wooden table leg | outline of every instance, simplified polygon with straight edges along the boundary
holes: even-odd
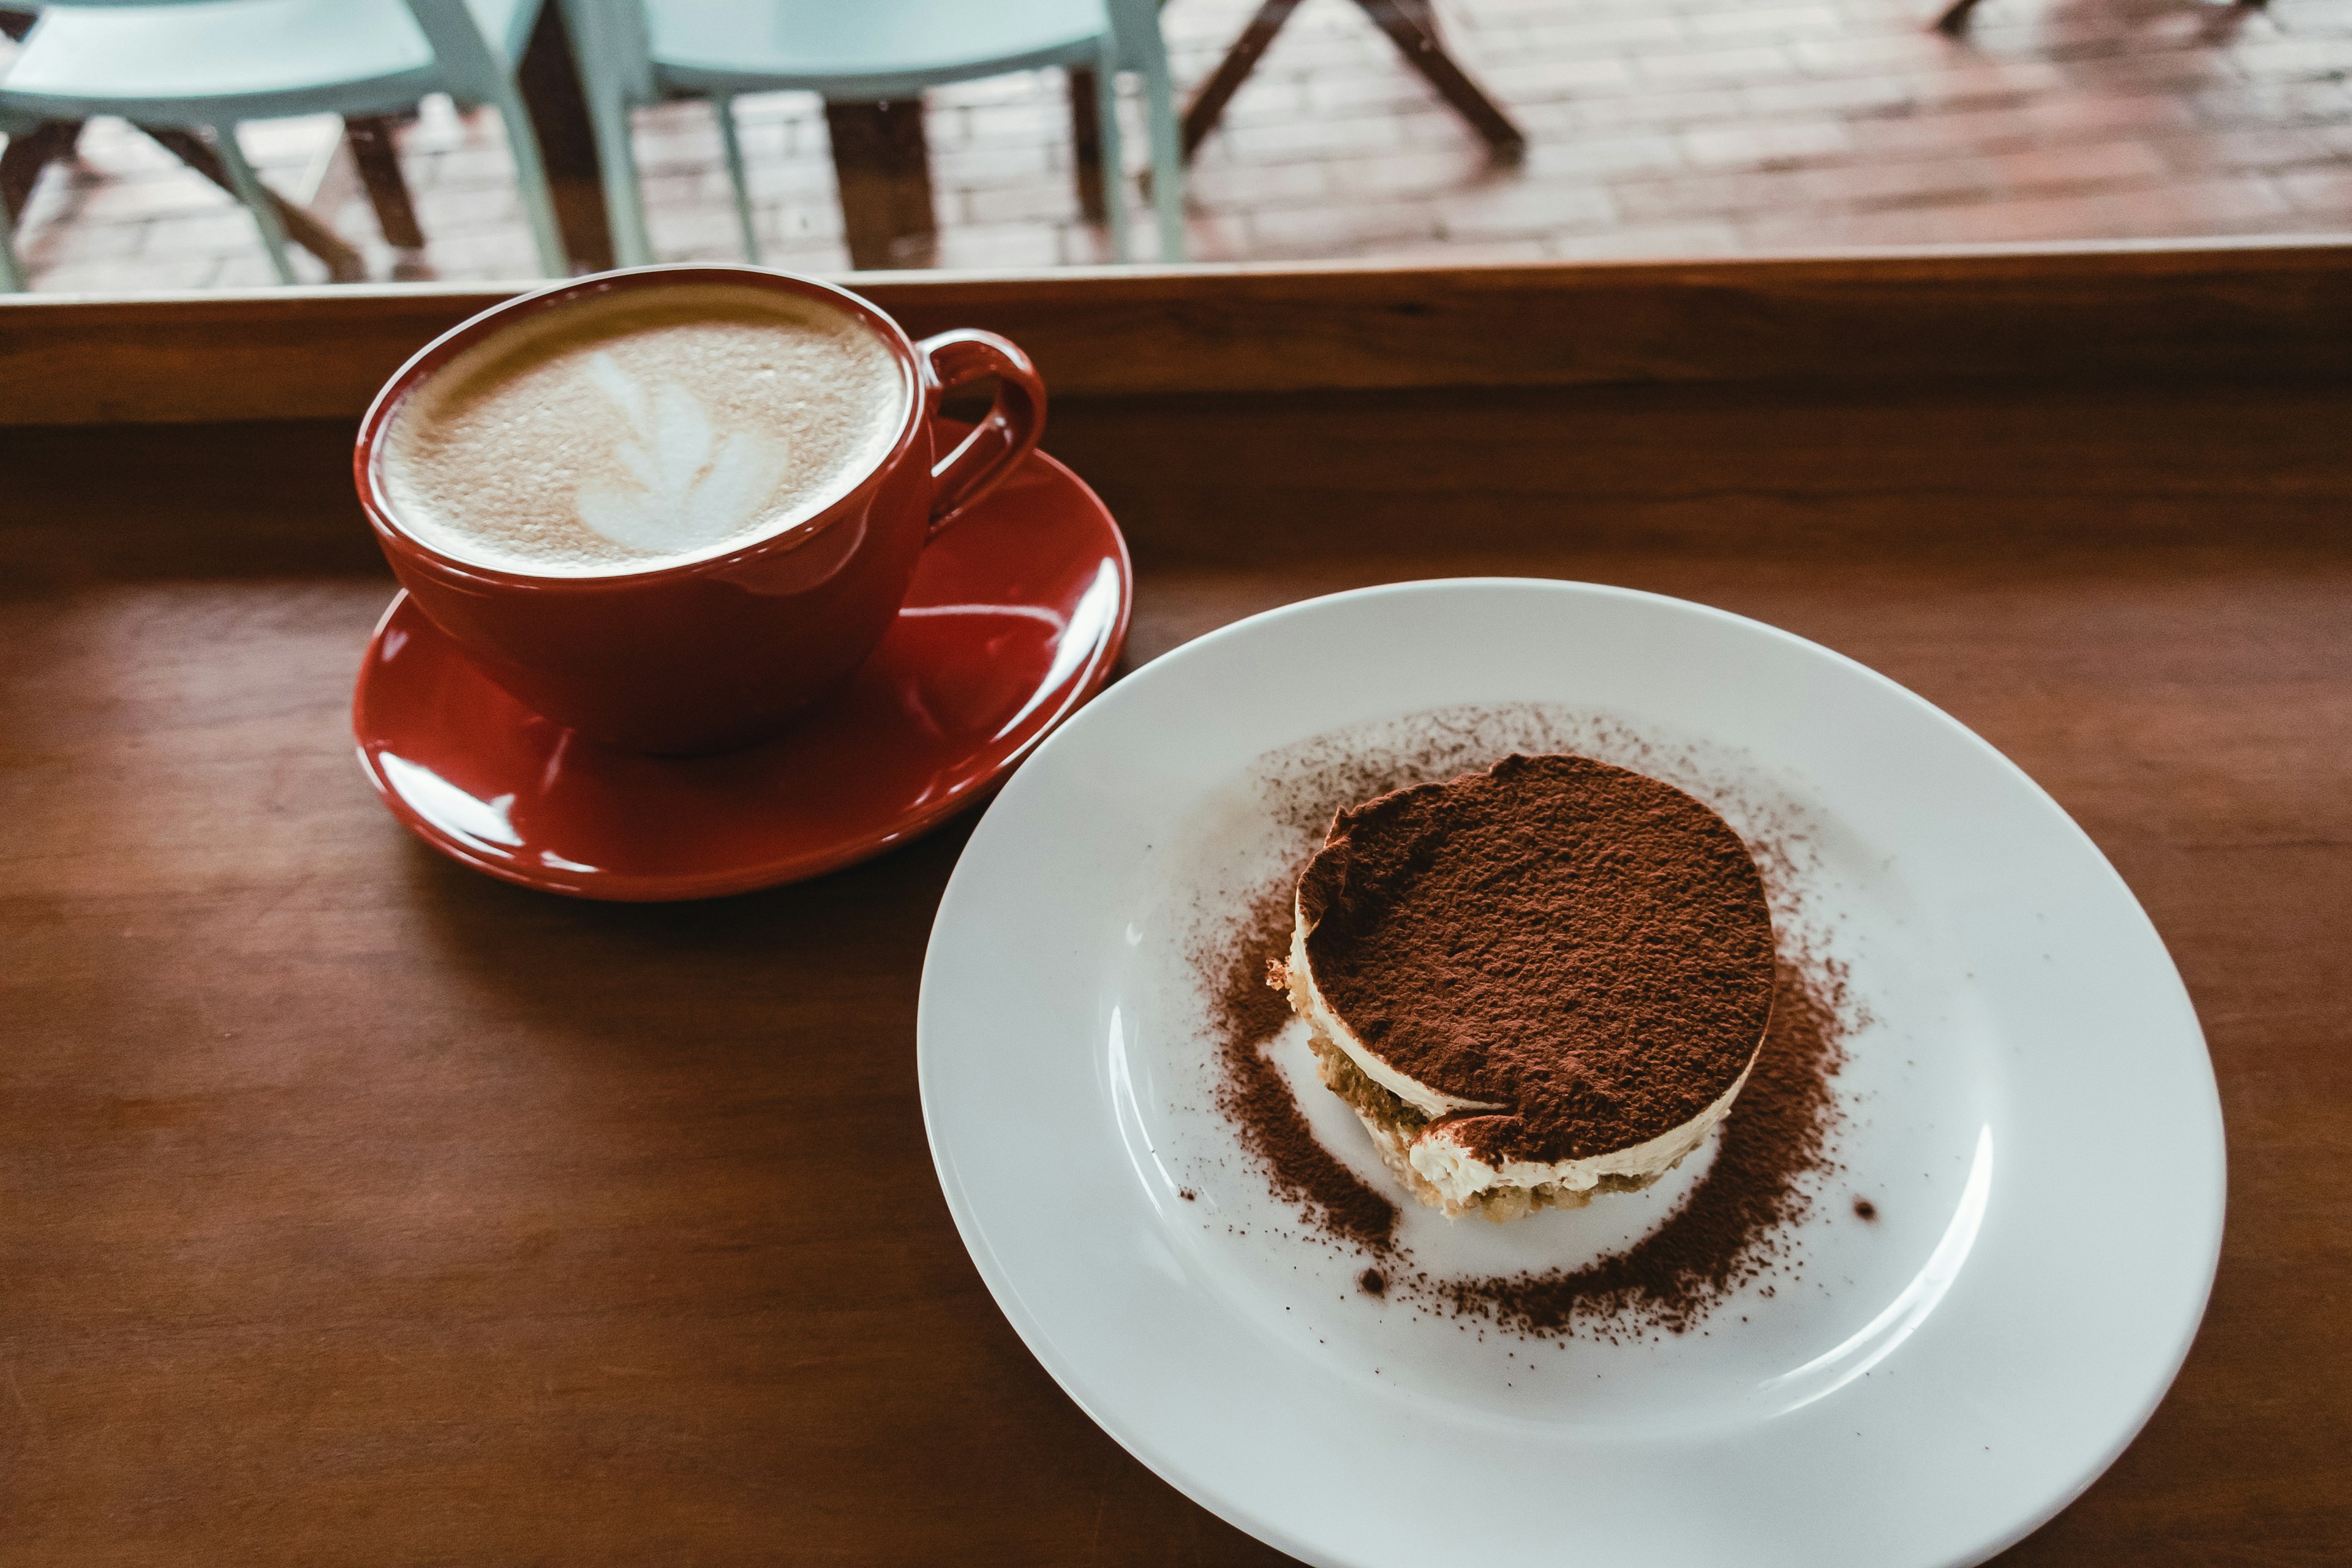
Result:
[[[609,270],[615,265],[593,124],[559,5],[543,4],[517,71],[518,82],[538,139],[566,253],[575,269],[585,272]]]
[[[21,216],[42,171],[55,159],[71,155],[83,122],[55,121],[43,122],[30,130],[10,137],[5,152],[0,152],[0,201],[5,201],[7,216],[12,222]]]
[[[1246,79],[1301,0],[1265,0],[1207,79],[1195,89],[1183,112],[1181,133],[1182,156],[1188,163],[1217,122],[1231,98]]]
[[[1101,129],[1097,107],[1096,72],[1083,68],[1071,68],[1066,71],[1073,136],[1074,179],[1083,218],[1088,223],[1102,224],[1108,221],[1102,184]]]
[[[1368,16],[1395,43],[1406,59],[1487,142],[1497,161],[1517,163],[1524,155],[1527,139],[1518,127],[1443,47],[1432,0],[1356,0]],[[1215,125],[1229,100],[1247,78],[1300,0],[1265,0],[1242,34],[1207,79],[1194,91],[1183,115],[1182,149],[1188,162]]]
[[[1405,58],[1488,143],[1496,161],[1514,164],[1523,158],[1527,146],[1525,134],[1444,48],[1436,29],[1436,18],[1431,0],[1356,0],[1361,8],[1394,42]]]
[[[354,116],[345,118],[347,141],[384,240],[397,249],[422,249],[426,242],[416,217],[394,144],[393,121],[389,116]]]
[[[12,223],[21,216],[40,174],[50,161],[71,154],[83,122],[47,121],[12,138],[0,158],[0,198]],[[268,195],[289,237],[325,264],[331,280],[341,282],[362,281],[365,276],[363,258],[308,209],[271,191]],[[196,172],[234,195],[234,189],[213,148],[194,132],[174,128],[140,126],[140,130]]]
[[[270,191],[265,192],[289,239],[313,254],[326,266],[331,282],[365,281],[364,259],[360,253],[308,208]],[[142,132],[173,153],[184,163],[234,195],[236,189],[213,146],[195,132],[177,128],[140,125]]]
[[[848,249],[854,268],[866,269],[929,266],[936,258],[937,230],[920,99],[877,102],[827,102],[826,114]]]

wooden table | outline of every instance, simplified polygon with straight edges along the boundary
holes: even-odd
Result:
[[[350,753],[348,684],[390,584],[348,494],[353,414],[401,354],[484,296],[348,289],[157,304],[0,306],[0,1562],[1246,1563],[1275,1555],[1181,1498],[1099,1434],[1026,1355],[979,1284],[941,1205],[920,1130],[911,1051],[919,962],[961,828],[818,883],[714,903],[632,909],[571,902],[492,883],[414,843],[371,798]],[[2173,948],[2210,1034],[2232,1149],[2230,1230],[2206,1327],[2169,1398],[2105,1479],[2004,1563],[2313,1564],[2352,1562],[2352,1052],[2344,998],[2352,987],[2352,247],[2299,247],[1647,267],[858,280],[912,326],[994,325],[1028,343],[1058,393],[1048,444],[1098,486],[1129,529],[1140,574],[1130,665],[1246,612],[1352,584],[1476,570],[1589,578],[1687,595],[1777,623],[1870,662],[1971,724],[2048,786],[2116,861]],[[843,1146],[880,1172],[845,1184]]]

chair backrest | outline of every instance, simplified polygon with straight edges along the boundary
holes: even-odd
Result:
[[[653,68],[648,26],[641,0],[560,0],[567,31],[584,82],[592,87],[600,82],[617,88],[627,103],[642,106],[656,102],[657,96]]]

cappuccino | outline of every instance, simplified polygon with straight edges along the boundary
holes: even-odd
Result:
[[[847,492],[882,460],[902,430],[912,386],[887,340],[866,323],[818,300],[735,283],[682,283],[673,288],[632,289],[554,306],[462,351],[418,386],[393,414],[381,449],[379,477],[394,514],[405,531],[441,553],[510,572],[541,575],[600,575],[646,571],[748,542],[805,519]]]

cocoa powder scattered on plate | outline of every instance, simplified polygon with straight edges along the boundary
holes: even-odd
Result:
[[[1803,1179],[1828,1167],[1827,1137],[1838,1112],[1831,1079],[1843,1062],[1842,981],[1829,966],[1784,954],[1770,1024],[1748,1082],[1720,1128],[1714,1163],[1680,1208],[1631,1248],[1574,1271],[1531,1272],[1505,1278],[1441,1282],[1438,1289],[1449,1304],[1535,1335],[1563,1335],[1585,1320],[1605,1337],[1629,1330],[1684,1332],[1729,1293],[1760,1275],[1780,1258],[1778,1235],[1810,1208]]]
[[[1385,1295],[1405,1293],[1440,1310],[1486,1320],[1507,1330],[1549,1339],[1580,1333],[1606,1339],[1688,1331],[1735,1290],[1790,1262],[1789,1230],[1810,1211],[1809,1182],[1832,1168],[1829,1140],[1840,1114],[1832,1079],[1843,1063],[1848,1009],[1842,968],[1808,952],[1794,933],[1782,933],[1771,1019],[1747,1086],[1717,1132],[1713,1163],[1682,1204],[1659,1227],[1625,1250],[1574,1270],[1541,1269],[1486,1279],[1436,1279],[1415,1268],[1395,1237],[1399,1207],[1319,1143],[1267,1049],[1291,1019],[1285,997],[1265,984],[1267,965],[1288,953],[1296,878],[1286,875],[1257,892],[1223,942],[1206,951],[1211,1018],[1218,1056],[1217,1105],[1235,1126],[1275,1194],[1328,1237],[1386,1257]],[[1767,866],[1790,863],[1792,845],[1752,842],[1749,847]]]
[[[1334,1235],[1380,1253],[1390,1249],[1399,1214],[1396,1205],[1362,1181],[1318,1142],[1280,1072],[1265,1051],[1292,1017],[1286,997],[1267,985],[1267,965],[1288,949],[1292,895],[1289,878],[1261,891],[1234,935],[1214,952],[1211,1011],[1219,1053],[1218,1107],[1239,1129],[1244,1148],[1259,1162],[1276,1197],[1299,1207],[1310,1222]]]

